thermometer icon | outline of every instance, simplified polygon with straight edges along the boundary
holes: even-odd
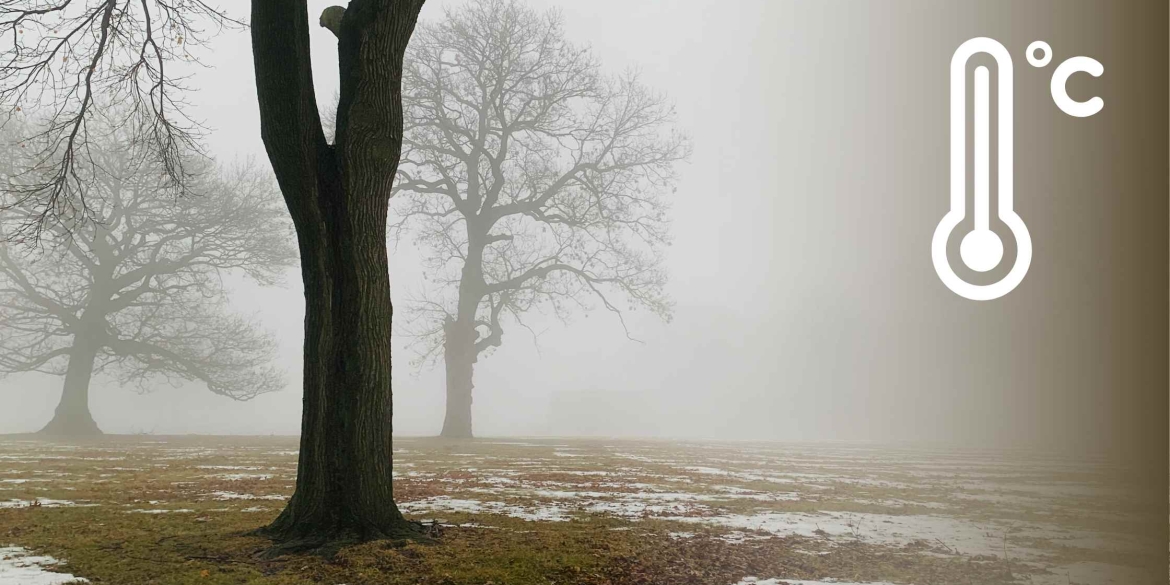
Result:
[[[1032,258],[1032,244],[1027,226],[1013,210],[1013,62],[1004,45],[991,38],[976,37],[961,44],[952,57],[950,68],[950,209],[937,226],[932,241],[932,260],[939,277],[950,290],[967,299],[980,301],[996,299],[1009,293],[1021,283],[1029,268]],[[966,105],[966,65],[975,53],[987,53],[995,59],[998,72],[997,121],[998,218],[1009,228],[1016,243],[1017,253],[1013,266],[999,282],[986,285],[975,285],[965,281],[953,271],[947,255],[947,245],[955,228],[966,218]],[[974,70],[973,205],[973,228],[960,242],[960,257],[966,266],[975,272],[986,272],[998,267],[1003,258],[1003,242],[990,228],[990,89],[988,67],[980,66]],[[1079,118],[1092,116],[1101,111],[1104,103],[1099,96],[1080,103],[1068,96],[1066,85],[1071,74],[1083,72],[1098,78],[1104,71],[1104,66],[1093,58],[1080,56],[1070,58],[1056,68],[1050,86],[1053,102],[1066,114]],[[1042,41],[1036,41],[1027,48],[1027,61],[1036,68],[1045,67],[1052,59],[1052,48]]]
[[[1032,243],[1027,227],[1013,209],[1013,68],[1011,56],[1003,45],[994,39],[979,37],[964,42],[953,54],[950,70],[950,209],[937,226],[932,241],[932,258],[935,269],[943,283],[956,294],[971,300],[991,300],[1004,296],[1020,284],[1027,272],[1032,258]],[[966,64],[975,53],[988,53],[995,59],[998,72],[997,132],[998,138],[998,217],[1010,230],[1016,242],[1017,253],[1014,264],[1006,276],[994,284],[977,285],[966,282],[953,271],[947,256],[947,245],[953,230],[966,218]],[[961,260],[972,270],[985,273],[999,265],[1003,256],[1003,244],[998,235],[990,229],[990,87],[988,67],[978,66],[974,73],[973,208],[974,229],[963,237],[960,247]]]

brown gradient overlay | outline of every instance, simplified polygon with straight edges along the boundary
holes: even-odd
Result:
[[[822,229],[852,243],[842,269],[825,262],[837,285],[864,290],[887,331],[888,340],[875,351],[867,380],[882,397],[866,405],[877,425],[927,428],[960,444],[1051,448],[1083,458],[1086,465],[1122,465],[1127,485],[1142,490],[1150,548],[1163,560],[1167,545],[1168,445],[1168,339],[1170,176],[1167,2],[900,2],[819,4],[815,10],[823,48],[815,54],[818,106],[837,114],[812,116],[818,126],[807,147],[813,161],[831,149],[839,161],[809,198],[836,202],[812,203],[844,217],[826,221]],[[993,37],[1008,48],[1015,66],[1015,209],[1031,231],[1034,252],[1030,272],[1019,287],[1002,299],[972,302],[947,291],[933,270],[929,250],[932,231],[948,209],[949,105],[948,69],[951,55],[962,42],[977,36]],[[1084,54],[1105,64],[1104,76],[1074,75],[1067,87],[1074,100],[1102,96],[1105,109],[1090,118],[1069,117],[1054,105],[1049,88],[1053,70],[1066,59]],[[1045,68],[1032,67],[1025,58],[1025,48],[1038,39],[1050,44],[1054,58]],[[992,214],[993,229],[1005,237],[1005,267],[1014,260],[1015,242]],[[986,56],[968,62],[968,80],[977,64],[989,65],[995,91],[995,62]],[[964,228],[961,224],[951,242],[952,266]]]

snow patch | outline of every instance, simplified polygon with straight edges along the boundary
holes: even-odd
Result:
[[[456,499],[445,496],[437,496],[412,502],[400,503],[398,506],[402,511],[412,513],[439,511],[458,512],[474,514],[499,514],[530,521],[568,521],[569,519],[561,508],[554,506],[546,506],[531,508],[509,505],[502,502],[483,502],[472,500]]]
[[[48,556],[39,556],[31,555],[27,549],[11,546],[9,547],[0,547],[0,585],[63,585],[71,583],[84,583],[89,581],[83,578],[76,577],[71,574],[48,571],[45,567],[64,564],[60,561]]]
[[[752,515],[732,515],[668,518],[682,522],[711,524],[738,529],[755,530],[782,536],[791,535],[838,540],[854,540],[892,546],[903,546],[918,541],[940,544],[955,554],[999,556],[1003,554],[1006,533],[1008,552],[1013,558],[1037,557],[1039,551],[1018,546],[1012,542],[1023,536],[1065,540],[1075,534],[1055,530],[1051,527],[1038,524],[1016,523],[1006,526],[993,523],[980,523],[939,515],[890,515],[863,513],[829,512],[815,513],[783,513],[769,512]]]
[[[43,499],[29,500],[12,499],[7,501],[0,501],[0,509],[9,508],[20,508],[43,507],[47,508],[68,507],[83,507],[96,506],[96,504],[78,504],[72,501],[64,500]]]
[[[815,581],[780,579],[772,579],[760,580],[755,577],[746,577],[735,585],[824,585],[828,584],[837,585],[891,585],[893,584],[883,582],[863,583],[839,581],[831,579],[823,581]]]
[[[222,491],[216,491],[204,495],[217,500],[271,500],[282,501],[287,500],[285,496],[276,494],[268,495],[240,494],[242,493]]]

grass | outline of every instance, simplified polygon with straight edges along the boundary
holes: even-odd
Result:
[[[15,438],[0,442],[0,546],[15,545],[68,561],[62,569],[95,582],[117,584],[432,584],[436,585],[573,584],[589,585],[686,584],[733,585],[746,577],[963,585],[1026,583],[1082,561],[1140,565],[1149,561],[1130,541],[1140,523],[1109,511],[1133,504],[1107,485],[1106,476],[1081,477],[1070,496],[1056,488],[1070,487],[1063,464],[895,451],[857,451],[769,446],[596,441],[481,441],[458,443],[422,439],[400,440],[395,454],[396,498],[411,519],[441,522],[443,532],[434,544],[379,542],[345,548],[331,559],[303,555],[262,560],[268,541],[248,534],[275,518],[294,486],[297,444],[288,438],[185,438],[113,437],[76,445]],[[939,526],[978,527],[952,534],[906,534],[916,525],[931,530]],[[72,505],[3,507],[11,502],[71,501]]]
[[[735,583],[749,575],[776,575],[804,579],[836,578],[863,581],[915,582],[927,575],[936,583],[1005,583],[1002,572],[992,563],[928,557],[907,551],[862,545],[827,547],[799,538],[775,538],[736,544],[721,540],[719,531],[706,531],[688,539],[671,540],[672,523],[639,524],[609,519],[548,523],[501,521],[477,528],[447,528],[437,544],[378,542],[346,548],[332,559],[298,555],[264,562],[258,555],[269,545],[264,539],[244,535],[269,517],[226,511],[204,520],[194,514],[107,514],[96,508],[8,511],[0,516],[0,533],[22,545],[68,561],[68,570],[98,583],[137,584],[264,584],[355,583],[452,585],[577,583],[582,584],[685,583]]]

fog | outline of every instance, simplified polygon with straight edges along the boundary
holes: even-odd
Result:
[[[1126,22],[1111,22],[1104,33],[1079,38],[1036,14],[1028,31],[977,11],[936,24],[935,4],[801,3],[761,0],[726,3],[531,0],[534,7],[562,10],[568,39],[591,46],[607,71],[640,70],[643,83],[669,97],[694,148],[672,195],[673,244],[667,252],[668,292],[677,304],[670,324],[640,311],[626,315],[631,341],[614,315],[601,309],[563,323],[550,314],[527,317],[537,336],[513,326],[503,346],[477,363],[474,412],[477,436],[580,435],[803,441],[929,441],[988,447],[1005,446],[1119,448],[1138,430],[1122,431],[1136,404],[1127,388],[1149,388],[1149,363],[1138,350],[1150,336],[1138,306],[1165,293],[1166,278],[1134,271],[1136,250],[1150,250],[1158,271],[1165,271],[1166,235],[1146,231],[1142,179],[1131,179],[1129,192],[1100,196],[1127,171],[1167,160],[1123,155],[1119,148],[1148,138],[1140,121],[1128,115],[1144,98],[1124,88],[1141,74],[1122,65],[1140,51],[1121,42]],[[1105,97],[1103,115],[1076,123],[1058,112],[1046,95],[1048,78],[1017,59],[1018,157],[1018,210],[1032,230],[1037,256],[1022,287],[998,302],[976,303],[958,298],[941,284],[931,264],[928,242],[947,205],[947,65],[955,46],[978,33],[996,37],[1015,50],[1040,37],[1051,43],[1061,59],[1084,53],[1105,61],[1109,83],[1079,79],[1069,91]],[[90,392],[93,415],[106,433],[296,434],[300,426],[300,375],[303,302],[297,271],[279,288],[235,283],[233,307],[256,315],[278,338],[288,389],[241,403],[210,394],[197,383],[138,395],[99,376]],[[195,115],[209,126],[208,148],[220,161],[263,156],[247,32],[228,31],[191,80]],[[410,349],[400,337],[395,346],[395,434],[435,435],[443,424],[443,368],[414,368]],[[20,374],[0,381],[0,433],[36,431],[50,418],[60,393],[60,378]],[[336,41],[327,30],[313,29],[314,73],[319,101],[328,105],[337,89]],[[421,286],[419,251],[406,240],[391,250],[392,291],[398,305]],[[453,1],[428,0],[422,18],[438,20]],[[1152,322],[1167,323],[1162,303],[1149,309]],[[309,14],[317,14],[331,2],[312,0]],[[1163,172],[1159,215],[1166,218]]]

